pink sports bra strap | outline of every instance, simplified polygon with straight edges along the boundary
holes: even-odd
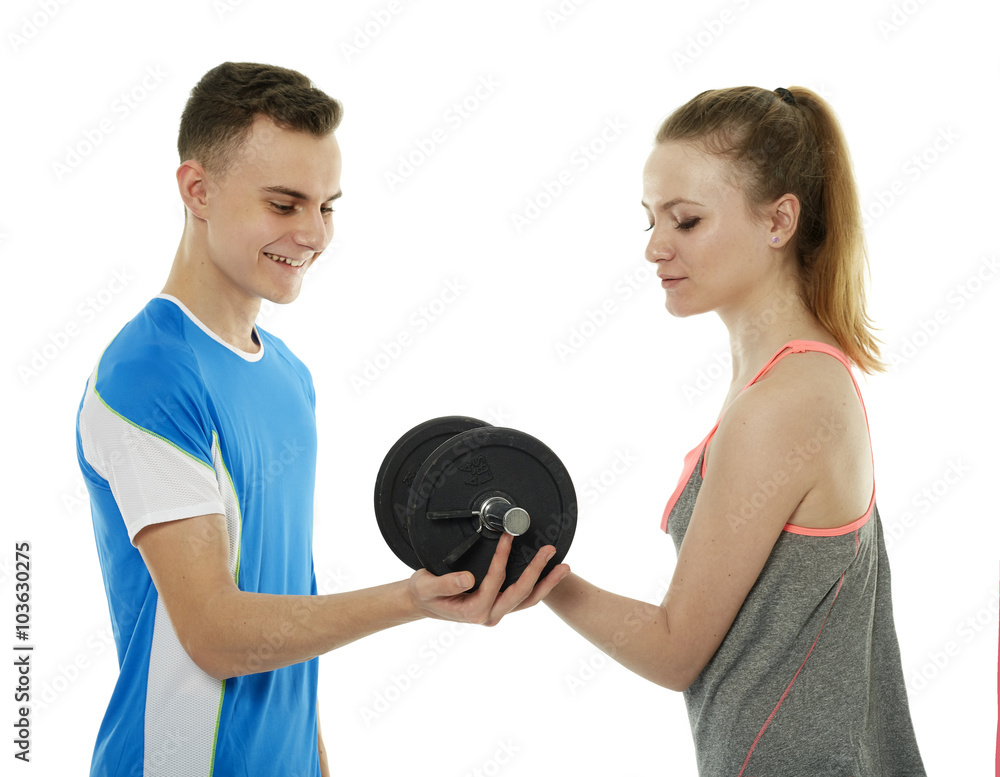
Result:
[[[747,385],[751,385],[770,370],[780,359],[791,353],[821,352],[835,357],[851,372],[851,365],[849,361],[840,350],[827,344],[815,341],[795,340],[789,342],[777,352]]]
[[[866,428],[868,428],[868,419],[860,389],[854,376],[850,362],[840,350],[827,344],[815,341],[795,340],[789,342],[778,351],[747,385],[747,387],[754,383],[774,366],[780,359],[789,354],[811,352],[821,352],[837,358],[847,369],[862,405],[866,421]]]
[[[861,392],[853,373],[850,362],[840,350],[827,344],[816,341],[802,340],[793,340],[781,347],[758,372],[751,381],[745,385],[741,392],[755,383],[773,367],[776,363],[789,354],[812,352],[821,352],[837,358],[847,369],[856,391],[864,413],[870,442],[870,428],[866,409]],[[705,444],[709,443],[722,420],[721,416],[706,438]],[[701,473],[704,477],[706,465],[703,460]]]
[[[816,341],[812,341],[794,340],[784,346],[792,353],[799,353],[813,351],[819,351],[834,356],[849,368],[850,363],[846,356],[840,350],[833,346]]]
[[[781,347],[741,391],[752,385],[770,370],[774,365],[788,354],[812,352],[821,352],[837,358],[847,369],[856,390],[864,413],[870,441],[870,430],[867,413],[860,390],[851,368],[851,363],[839,349],[821,342],[804,340],[793,340]],[[661,529],[667,531],[669,517],[682,492],[700,460],[701,464],[700,477],[705,478],[707,462],[703,455],[722,420],[721,416],[703,441],[688,453],[684,460],[684,468],[676,488],[667,504],[661,520]],[[875,494],[874,487],[867,512],[860,518],[846,526],[832,529],[806,529],[786,524],[785,529],[795,533],[822,536],[838,535],[855,529],[867,521],[874,505]],[[874,457],[872,452],[872,462],[874,470]]]
[[[867,412],[860,389],[855,378],[849,361],[840,350],[824,343],[813,341],[796,340],[788,343],[780,349],[758,373],[748,385],[752,385],[782,358],[790,353],[821,352],[837,358],[847,369],[858,396],[865,417],[870,447],[871,443]],[[847,525],[830,529],[809,529],[786,524],[784,530],[799,534],[817,536],[834,536],[854,531],[866,522],[871,514],[875,499],[874,486],[868,508],[864,515]],[[874,473],[874,455],[872,450],[872,465]],[[704,463],[702,474],[704,477]]]

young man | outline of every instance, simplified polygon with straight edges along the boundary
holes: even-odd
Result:
[[[331,205],[340,195],[341,155],[335,135],[342,107],[295,71],[265,65],[226,63],[208,72],[192,92],[181,120],[177,182],[187,211],[184,230],[165,288],[112,340],[88,382],[78,417],[78,457],[91,498],[95,530],[121,671],[101,728],[92,763],[93,775],[264,774],[327,774],[316,704],[318,655],[388,627],[426,617],[494,625],[533,591],[543,596],[569,572],[563,564],[535,586],[554,548],[542,548],[518,582],[499,595],[511,538],[501,539],[490,573],[475,594],[463,594],[474,582],[468,572],[436,577],[421,569],[408,580],[344,594],[318,596],[311,560],[316,438],[313,385],[308,371],[282,342],[254,325],[262,299],[285,304],[297,298],[304,275],[333,238]],[[280,479],[262,477],[276,459],[284,464]]]

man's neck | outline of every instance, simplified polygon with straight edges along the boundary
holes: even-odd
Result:
[[[200,321],[223,341],[244,352],[255,353],[261,350],[254,324],[260,309],[260,299],[249,297],[239,289],[199,251],[185,230],[179,245],[167,280],[162,292],[177,299]]]

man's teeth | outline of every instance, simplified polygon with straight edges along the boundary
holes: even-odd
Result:
[[[265,256],[275,261],[283,262],[293,267],[299,267],[305,264],[305,260],[295,260],[282,256],[271,254],[265,252]]]

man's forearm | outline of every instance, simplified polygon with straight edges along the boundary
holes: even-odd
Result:
[[[421,618],[408,596],[407,585],[405,581],[356,591],[320,596],[274,595],[244,592],[236,589],[219,594],[204,604],[204,626],[183,645],[191,657],[204,671],[218,679],[272,670],[310,659],[375,632]]]

